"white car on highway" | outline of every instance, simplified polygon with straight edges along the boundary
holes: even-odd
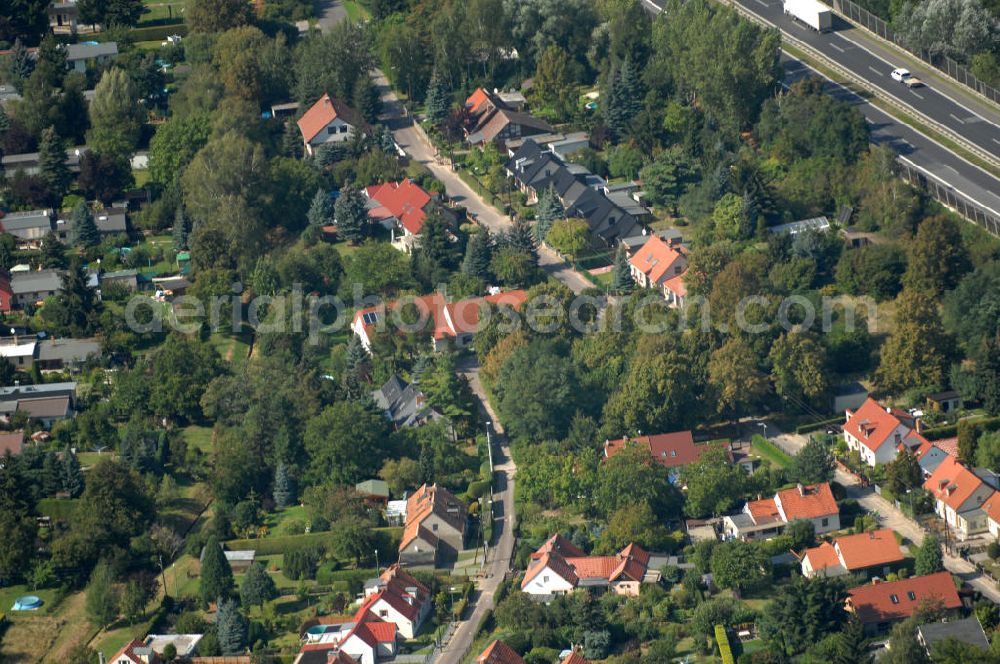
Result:
[[[910,71],[904,68],[897,68],[892,71],[891,74],[892,79],[898,82],[903,82],[907,78],[911,76]]]

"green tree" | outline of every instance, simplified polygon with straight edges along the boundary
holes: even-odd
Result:
[[[630,543],[637,544],[648,550],[660,550],[669,545],[670,531],[661,521],[647,502],[643,501],[633,506],[621,507],[609,516],[608,526],[602,533],[597,550],[612,556]]]
[[[624,294],[633,290],[635,283],[632,277],[630,264],[627,258],[623,244],[619,244],[615,256],[612,273],[612,289],[615,293]]]
[[[908,289],[917,290],[935,296],[945,291],[954,289],[959,283],[961,279],[971,268],[970,257],[958,225],[951,217],[941,215],[928,218],[920,224],[915,235],[909,245],[907,270],[903,277],[903,282]]]
[[[490,270],[503,286],[522,287],[528,285],[534,277],[536,270],[536,264],[531,255],[512,246],[503,246],[493,253]]]
[[[201,416],[200,400],[211,380],[223,372],[219,356],[211,345],[178,333],[169,335],[163,344],[152,352],[138,369],[148,381],[153,414],[171,419],[191,420]]]
[[[242,604],[247,607],[254,606],[260,606],[273,599],[277,596],[277,589],[274,581],[260,562],[254,562],[247,570],[241,583],[240,594]]]
[[[869,654],[866,644],[867,640],[863,624],[857,616],[852,614],[848,617],[837,639],[835,654],[833,658],[833,664],[855,664],[866,659]]]
[[[793,550],[799,551],[814,546],[816,542],[815,531],[815,527],[812,521],[807,519],[797,519],[790,522],[785,529],[784,534],[790,537],[793,543]]]
[[[109,563],[102,561],[93,569],[86,591],[85,605],[88,618],[96,625],[103,628],[112,623],[119,614],[118,611],[119,601],[115,575]]]
[[[199,112],[187,116],[173,117],[166,122],[158,125],[155,133],[150,140],[149,161],[149,171],[150,179],[167,187],[177,184],[185,168],[194,158],[197,153],[208,142],[211,131],[211,119],[207,112]],[[301,146],[301,138],[297,135],[297,144]]]
[[[763,637],[778,644],[786,655],[793,655],[802,652],[828,635],[837,631],[847,618],[847,614],[843,607],[846,594],[839,580],[820,577],[809,579],[796,575],[789,583],[781,586],[763,614],[761,628]]]
[[[760,403],[770,390],[766,377],[758,368],[754,351],[741,336],[733,336],[711,354],[708,365],[708,384],[714,388],[717,396],[716,403],[720,413],[728,413],[733,417],[737,417]]]
[[[240,0],[187,0],[185,8],[185,20],[191,32],[196,33],[220,33],[230,29],[246,25],[251,22],[251,6]]]
[[[340,401],[329,406],[306,422],[302,441],[311,461],[305,472],[306,480],[314,482],[333,482],[337,484],[353,484],[369,476],[368,468],[381,466],[390,448],[390,433],[384,417],[365,408],[361,403]]]
[[[133,579],[127,582],[119,597],[119,611],[130,624],[134,624],[143,616],[146,606],[151,598],[151,593],[148,591],[147,586],[141,583],[137,579]]]
[[[62,276],[62,285],[54,300],[46,306],[43,317],[61,332],[75,336],[85,336],[93,333],[101,307],[94,288],[89,287],[87,273],[80,258],[73,257],[69,266]]]
[[[920,623],[912,617],[895,625],[892,629],[888,645],[883,656],[879,658],[880,664],[930,664],[932,660],[927,655],[926,650],[916,637],[916,628]]]
[[[365,519],[355,516],[348,516],[338,520],[331,528],[333,536],[331,543],[334,553],[340,558],[354,559],[356,567],[360,568],[362,560],[368,558],[377,546],[377,541],[371,528],[371,523]]]
[[[547,243],[560,252],[575,257],[589,246],[590,228],[586,220],[579,218],[568,218],[559,220],[552,224],[547,236]]]
[[[539,242],[545,239],[555,222],[565,218],[565,211],[553,186],[546,187],[539,196],[535,211],[536,222],[535,227],[536,238]]]
[[[835,467],[835,461],[830,449],[824,440],[817,436],[812,436],[804,447],[795,456],[789,471],[789,480],[805,484],[814,484],[828,482],[833,479]]]
[[[80,156],[80,172],[77,178],[77,187],[89,198],[98,200],[107,205],[118,199],[126,189],[130,188],[134,181],[130,163],[120,156],[99,154],[89,149]]]
[[[843,252],[836,268],[836,280],[839,287],[845,292],[852,295],[869,295],[879,300],[891,299],[897,295],[901,288],[901,280],[906,268],[906,254],[898,247],[891,244],[874,244]]]
[[[943,557],[940,541],[935,533],[928,533],[916,551],[914,558],[914,571],[917,576],[921,576],[939,572],[944,570]]]
[[[369,234],[370,226],[363,196],[354,187],[345,187],[336,201],[334,208],[334,217],[336,222],[338,235],[356,245]]]
[[[640,446],[630,446],[601,463],[598,469],[596,486],[593,495],[593,506],[608,519],[624,507],[633,507],[643,502],[647,503],[657,517],[664,519],[676,518],[680,514],[681,494],[672,484],[666,468],[650,461],[648,449],[644,449]]]
[[[427,118],[431,125],[435,127],[441,126],[448,117],[451,105],[451,93],[444,77],[436,66],[432,73],[427,89],[425,100],[425,110]]]
[[[491,278],[492,237],[487,227],[479,227],[468,239],[465,256],[462,265],[462,273],[473,276],[483,281],[487,281]]]
[[[221,599],[216,617],[216,631],[222,655],[239,655],[245,652],[249,630],[249,623],[239,610],[238,604],[233,600]]]
[[[334,207],[327,192],[320,188],[316,192],[311,202],[307,215],[308,221],[311,226],[324,226],[329,224],[333,221],[334,215]]]
[[[224,600],[232,594],[234,589],[234,582],[232,570],[226,558],[218,539],[215,535],[210,535],[206,542],[202,553],[199,591],[203,606],[220,599]]]
[[[538,101],[543,105],[555,112],[558,117],[563,118],[572,113],[576,100],[576,87],[572,72],[572,61],[568,54],[562,49],[555,45],[550,45],[543,52],[537,62],[535,73],[533,92]]]
[[[900,393],[913,387],[915,376],[920,382],[920,386],[933,389],[942,387],[947,381],[953,349],[952,341],[943,328],[933,296],[929,291],[905,289],[896,300],[895,330],[882,347],[880,365],[876,373],[876,381],[881,391],[892,393]]]
[[[34,517],[22,514],[17,514],[10,510],[6,509],[0,511],[0,578],[11,580],[16,580],[24,577],[30,568],[35,551],[35,541],[37,534],[37,526]]]
[[[721,239],[738,240],[747,239],[752,233],[754,220],[750,218],[750,209],[745,198],[737,194],[727,192],[716,204],[712,215],[716,236]]]
[[[676,213],[678,200],[688,189],[695,180],[696,172],[694,165],[685,153],[677,145],[659,153],[655,158],[642,169],[641,176],[651,201],[657,204],[666,206]]]
[[[62,490],[68,494],[70,498],[78,498],[84,489],[84,480],[79,460],[68,446],[63,453],[62,461],[61,478]]]
[[[188,241],[190,226],[182,205],[178,205],[174,217],[174,221],[172,229],[173,247],[176,252],[182,251],[188,247]]]
[[[698,460],[683,467],[680,476],[687,488],[685,504],[685,511],[688,515],[696,517],[721,514],[733,508],[744,494],[746,485],[746,474],[740,467],[727,463],[724,450],[710,450],[701,455]]]
[[[118,67],[113,67],[105,71],[95,88],[94,97],[89,106],[91,128],[87,139],[88,147],[99,153],[129,159],[139,139],[144,119],[144,105],[139,102],[139,95],[132,80],[124,70]]]
[[[886,465],[886,482],[891,492],[898,497],[902,496],[909,491],[920,487],[923,479],[922,470],[915,455],[908,450],[904,450],[893,461]]]
[[[394,495],[401,495],[404,491],[416,489],[423,481],[423,472],[418,462],[408,457],[403,457],[399,459],[387,459],[377,475],[389,485],[390,492]]]
[[[58,205],[61,201],[72,178],[69,168],[66,163],[66,155],[65,146],[62,140],[57,134],[54,128],[50,126],[42,131],[38,152],[39,174],[48,187],[50,198],[53,205]]]
[[[279,462],[275,469],[273,495],[275,505],[277,509],[284,509],[294,504],[295,500],[295,496],[294,485],[287,465],[283,462]]]
[[[826,365],[826,351],[819,342],[807,334],[790,332],[780,336],[774,343],[769,354],[772,365],[772,376],[776,392],[781,396],[796,399],[815,400],[827,392],[829,371]]]
[[[572,362],[559,354],[552,343],[540,342],[517,350],[506,361],[501,368],[497,383],[494,388],[500,411],[504,413],[508,433],[514,438],[538,440],[563,438],[576,408],[577,384]]]
[[[84,202],[81,201],[73,208],[70,219],[72,226],[72,236],[73,244],[85,248],[95,246],[100,243],[100,234],[90,210]]]
[[[743,591],[751,591],[768,583],[772,578],[772,570],[770,560],[758,544],[739,540],[734,540],[718,545],[712,552],[710,566],[714,583],[722,588],[731,588],[738,594]]]

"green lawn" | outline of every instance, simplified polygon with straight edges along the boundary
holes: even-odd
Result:
[[[32,590],[25,584],[0,588],[0,613],[5,613],[13,618],[20,616],[26,616],[51,613],[56,606],[54,601],[57,591],[53,589]],[[36,611],[16,612],[11,611],[15,600],[22,595],[34,595],[40,597],[44,603],[42,607]]]
[[[213,429],[210,427],[204,427],[195,425],[191,425],[183,429],[183,435],[185,440],[190,446],[194,447],[207,454],[211,454],[213,446],[212,443]]]
[[[780,468],[787,468],[792,462],[792,458],[769,441],[758,435],[754,435],[752,441],[751,448],[752,452],[758,455],[773,465]]]
[[[180,22],[183,16],[182,11],[184,6],[184,2],[163,2],[162,0],[152,1],[147,0],[144,4],[147,12],[142,15],[139,27],[141,27],[152,24],[161,24],[169,22],[171,19]]]
[[[349,18],[353,22],[360,22],[370,20],[370,12],[358,3],[353,0],[342,0],[342,4]]]

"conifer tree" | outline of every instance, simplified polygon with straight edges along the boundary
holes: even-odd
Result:
[[[173,244],[174,250],[178,252],[188,248],[188,240],[189,224],[184,210],[183,205],[178,205],[175,214],[173,229]]]
[[[69,168],[66,164],[66,157],[65,146],[62,140],[56,133],[54,127],[50,126],[42,131],[39,146],[39,174],[47,186],[50,201],[52,205],[58,205],[62,199],[72,178]]]
[[[289,473],[287,465],[283,462],[279,462],[275,471],[273,496],[277,509],[283,509],[294,503],[295,499],[293,483]]]
[[[623,244],[619,244],[615,257],[613,273],[612,289],[617,293],[625,293],[629,292],[633,289],[634,283],[631,274],[630,265],[627,258]]]
[[[304,149],[301,135],[296,124],[293,120],[288,120],[285,124],[282,136],[281,151],[284,156],[297,159],[302,157]]]
[[[200,583],[200,593],[203,605],[207,606],[209,602],[227,598],[231,595],[234,585],[233,574],[229,563],[226,559],[217,537],[213,533],[206,542],[201,564]],[[221,614],[221,604],[219,608]]]
[[[439,68],[435,65],[427,90],[425,101],[425,107],[426,115],[432,126],[438,127],[448,119],[451,103],[451,94],[447,87],[446,82],[440,72]]]
[[[554,222],[561,219],[565,218],[565,211],[555,191],[554,187],[551,185],[543,191],[539,198],[536,208],[536,216],[535,233],[536,239],[540,242],[546,237]]]
[[[342,191],[335,204],[334,209],[338,235],[342,238],[349,241],[353,244],[359,243],[368,233],[368,219],[364,200],[361,194],[354,187],[347,186]]]
[[[73,209],[71,215],[73,243],[78,246],[85,247],[95,246],[100,243],[100,234],[95,223],[92,215],[86,204],[81,201]]]
[[[322,188],[318,188],[313,198],[307,213],[308,223],[313,226],[322,226],[330,224],[333,218],[333,205],[328,194]]]
[[[246,650],[249,626],[245,617],[240,613],[239,608],[235,601],[220,597],[216,619],[217,637],[223,655],[236,655],[241,654]]]
[[[469,239],[466,249],[466,254],[462,266],[463,273],[487,281],[491,278],[490,267],[492,259],[492,238],[488,229],[481,227]]]
[[[512,247],[530,256],[533,263],[537,263],[538,259],[537,244],[533,230],[525,221],[518,219],[514,224],[508,234],[508,244]]]
[[[62,461],[61,478],[62,490],[66,492],[70,498],[77,498],[83,493],[84,487],[84,480],[81,467],[79,461],[76,456],[68,446],[64,451]]]

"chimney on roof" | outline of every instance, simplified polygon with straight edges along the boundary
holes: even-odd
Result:
[[[804,496],[805,494],[805,489],[802,483],[797,483],[797,489],[800,496]]]
[[[881,583],[881,579],[877,577],[874,577],[872,580],[872,585],[879,585],[877,584]]]
[[[874,540],[876,539],[874,530],[873,531],[869,533],[870,540]]]
[[[891,414],[892,410],[891,407],[887,406],[886,408],[885,406],[885,411],[890,414]]]
[[[947,486],[948,482],[948,480],[944,479],[940,480],[939,481],[939,490],[943,489]]]
[[[915,418],[915,429],[918,434],[922,433],[924,429],[923,419],[918,417],[919,418]]]

